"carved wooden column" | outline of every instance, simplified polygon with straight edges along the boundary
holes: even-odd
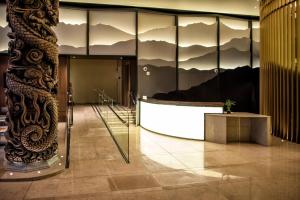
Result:
[[[54,157],[57,152],[57,135],[58,113],[56,102],[54,95],[57,89],[58,48],[56,44],[57,40],[56,36],[51,27],[58,23],[58,0],[7,0],[7,20],[12,31],[9,35],[11,40],[9,43],[9,67],[6,78],[6,92],[8,109],[7,118],[9,128],[6,135],[8,142],[5,148],[6,158],[9,164],[27,165],[46,161]]]

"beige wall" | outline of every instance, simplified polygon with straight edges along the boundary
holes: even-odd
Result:
[[[200,11],[222,13],[226,13],[248,15],[254,15],[259,16],[259,1],[255,0],[109,0],[111,1],[103,0],[59,0],[62,2],[90,3],[97,4],[119,5],[140,7],[157,8],[174,9],[183,10]]]
[[[96,95],[93,89],[98,88],[104,89],[106,93],[112,98],[117,99],[117,60],[88,59],[70,59],[70,79],[73,87],[74,101],[76,103],[96,103]]]

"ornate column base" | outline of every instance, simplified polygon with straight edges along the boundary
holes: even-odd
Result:
[[[64,161],[59,157],[61,156],[56,156],[46,161],[37,162],[30,164],[13,163],[9,161],[5,160],[3,164],[4,168],[0,169],[0,182],[8,182],[29,181],[33,181],[48,178],[56,175],[61,173],[65,170],[65,166]]]
[[[60,158],[56,155],[55,156],[48,160],[44,161],[44,160],[37,162],[27,164],[19,162],[11,162],[5,159],[4,162],[4,166],[5,170],[9,171],[20,172],[29,172],[36,171],[48,168],[58,163],[59,162],[61,162]]]

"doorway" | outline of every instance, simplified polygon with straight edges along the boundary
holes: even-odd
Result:
[[[137,90],[137,70],[136,59],[130,58],[125,58],[120,61],[119,66],[119,71],[120,77],[119,75],[118,90],[118,103],[123,106],[127,107],[131,107],[135,105],[136,96]]]
[[[96,89],[104,91],[110,98],[114,99],[117,104],[128,107],[132,106],[132,100],[135,96],[137,89],[137,74],[136,57],[92,57],[88,56],[84,57],[80,56],[74,56],[70,58],[70,80],[72,84],[73,90],[73,98],[75,104],[97,104],[97,97],[95,91]]]

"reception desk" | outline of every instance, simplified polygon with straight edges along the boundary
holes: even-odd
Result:
[[[172,101],[168,101],[152,99],[148,99],[146,100],[140,100],[140,126],[148,130],[161,134],[182,138],[200,140],[204,140],[204,113],[223,113],[223,103],[215,102],[192,102]]]

